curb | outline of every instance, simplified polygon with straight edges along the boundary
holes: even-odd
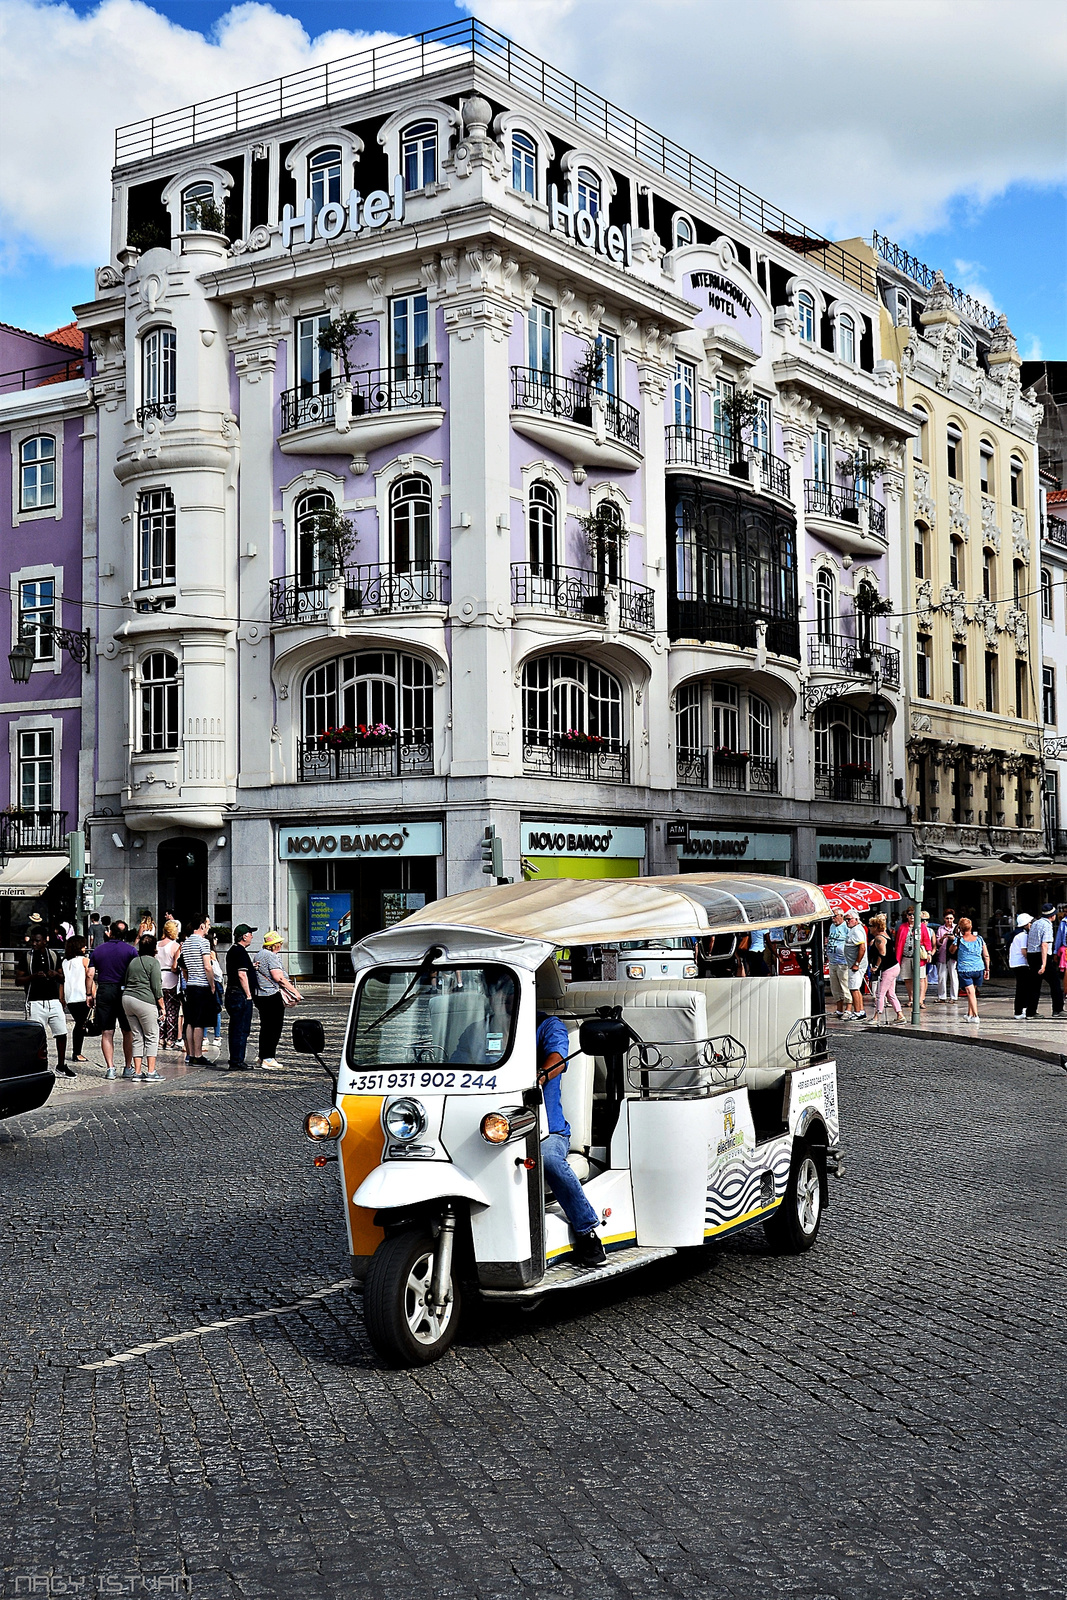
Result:
[[[930,1028],[915,1029],[909,1024],[906,1028],[885,1029],[898,1038],[910,1038],[914,1041],[925,1039],[956,1043],[996,1050],[1045,1062],[1067,1070],[1067,1050],[1061,1051],[1006,1039],[994,1039],[982,1035],[980,1031],[967,1035]],[[875,1030],[870,1027],[861,1030],[865,1035]],[[1067,1045],[1067,1030],[1065,1030],[1065,1045]]]

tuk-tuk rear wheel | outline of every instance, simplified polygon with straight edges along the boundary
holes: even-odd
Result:
[[[816,1242],[826,1201],[825,1184],[825,1165],[819,1159],[813,1146],[803,1139],[796,1145],[786,1191],[781,1204],[764,1223],[764,1232],[772,1247],[782,1253],[801,1253],[811,1248]]]
[[[460,1318],[460,1291],[454,1276],[449,1287],[451,1297],[443,1312],[429,1303],[433,1270],[434,1240],[428,1229],[411,1228],[381,1242],[372,1258],[364,1287],[364,1320],[370,1340],[378,1354],[393,1367],[404,1367],[429,1364],[444,1355],[455,1338]]]

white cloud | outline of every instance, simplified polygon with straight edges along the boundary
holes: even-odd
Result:
[[[1029,361],[1043,359],[1043,350],[1041,340],[1036,336],[1031,336],[1029,346],[1021,352],[1023,359]]]
[[[910,236],[942,225],[949,197],[966,194],[983,203],[1015,182],[1047,184],[1064,178],[1063,84],[1067,76],[1067,8],[1055,0],[788,0],[759,0],[742,7],[731,0],[467,0],[477,15],[804,222],[839,238],[880,230]]]
[[[0,7],[0,217],[8,262],[16,262],[21,251],[37,250],[59,265],[105,261],[108,255],[110,183],[115,126],[365,49],[396,35],[333,31],[310,40],[299,22],[262,3],[239,4],[220,20],[210,39],[175,24],[138,0],[106,0],[92,13],[80,17],[69,6],[40,0],[2,0]]]

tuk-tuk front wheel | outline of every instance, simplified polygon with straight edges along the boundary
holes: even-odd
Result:
[[[811,1145],[802,1141],[796,1147],[786,1191],[781,1204],[764,1224],[765,1235],[772,1247],[783,1253],[800,1253],[812,1248],[817,1238],[825,1205],[825,1176]]]
[[[411,1228],[383,1241],[373,1255],[364,1287],[364,1321],[372,1344],[379,1355],[393,1367],[406,1367],[428,1364],[442,1357],[454,1341],[460,1320],[460,1291],[454,1275],[448,1287],[448,1299],[443,1308],[433,1304],[432,1289],[435,1243],[428,1229]]]

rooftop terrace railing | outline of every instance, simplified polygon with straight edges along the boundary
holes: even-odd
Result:
[[[874,251],[885,261],[921,287],[932,290],[934,284],[934,270],[919,260],[897,244],[875,231],[872,239]],[[992,331],[998,326],[998,314],[949,282],[945,286],[958,310],[971,321]]]
[[[780,241],[866,293],[875,293],[874,275],[868,265],[586,87],[474,17],[397,40],[357,54],[123,126],[116,130],[115,161],[120,168],[171,151],[248,131],[271,122],[322,109],[471,62],[494,73],[603,138],[608,143],[709,201],[715,208]]]

